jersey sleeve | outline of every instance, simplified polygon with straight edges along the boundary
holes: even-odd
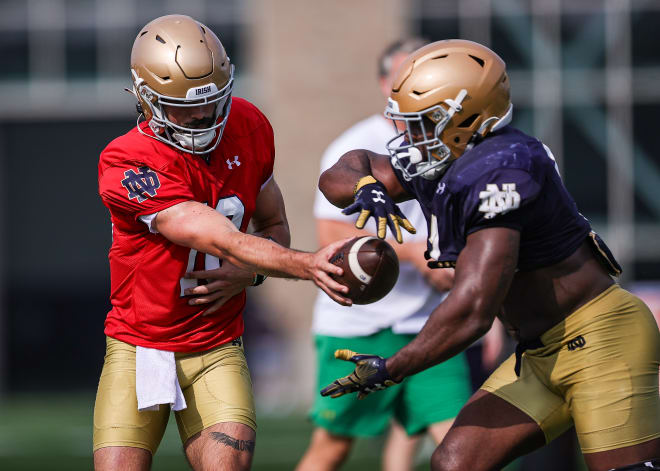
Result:
[[[521,231],[525,225],[526,221],[533,215],[534,203],[540,192],[541,186],[526,170],[505,168],[496,168],[479,178],[475,183],[466,188],[465,197],[463,204],[464,210],[466,235],[488,227],[506,227]]]
[[[243,111],[249,124],[252,129],[250,132],[252,143],[256,146],[259,165],[259,183],[261,189],[272,179],[273,175],[275,156],[274,131],[267,117],[253,104],[241,99],[240,103],[243,107]]]
[[[263,188],[271,179],[273,175],[275,155],[274,134],[272,127],[270,123],[265,116],[262,115],[265,122],[263,129],[263,136],[266,160],[262,170],[261,188]]]
[[[113,213],[120,212],[136,220],[142,215],[153,214],[179,203],[193,199],[193,193],[189,185],[177,171],[165,169],[153,169],[148,166],[137,163],[123,163],[106,168],[99,178],[99,192],[103,202]]]

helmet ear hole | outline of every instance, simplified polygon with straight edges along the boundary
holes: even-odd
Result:
[[[454,143],[458,144],[460,142],[460,138],[459,136],[455,136],[453,140],[454,142]]]
[[[469,128],[479,116],[479,115],[480,114],[477,113],[473,114],[467,118],[456,127],[463,128]]]

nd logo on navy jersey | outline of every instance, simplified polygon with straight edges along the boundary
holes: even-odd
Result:
[[[147,199],[147,196],[153,197],[157,195],[157,189],[160,188],[160,182],[157,174],[148,167],[144,166],[137,169],[137,173],[131,169],[124,172],[125,179],[120,182],[127,189],[129,199],[136,199],[140,203]]]
[[[485,213],[484,218],[488,219],[492,219],[498,214],[505,214],[510,211],[520,207],[521,198],[520,194],[516,191],[516,183],[503,183],[501,192],[497,184],[486,184],[486,190],[479,193],[479,198],[482,200],[478,210]]]

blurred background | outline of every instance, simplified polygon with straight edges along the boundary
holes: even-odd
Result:
[[[286,200],[294,247],[311,251],[317,248],[312,209],[321,152],[342,130],[385,106],[377,88],[376,57],[391,41],[414,34],[433,40],[463,37],[491,46],[506,62],[511,76],[514,125],[542,139],[553,150],[566,183],[581,209],[624,266],[622,285],[643,295],[658,315],[660,308],[660,153],[657,126],[660,109],[660,57],[657,41],[660,18],[660,2],[651,0],[377,0],[317,2],[306,0],[0,0],[0,383],[0,469],[91,469],[91,409],[104,354],[103,322],[109,307],[109,274],[107,256],[111,236],[109,214],[97,195],[97,157],[106,144],[135,125],[134,99],[122,89],[129,86],[129,60],[132,43],[139,29],[154,17],[174,13],[188,14],[209,26],[222,41],[237,70],[235,94],[251,100],[269,116],[275,131],[277,155],[275,174]],[[258,403],[260,429],[254,469],[292,469],[307,444],[311,427],[304,418],[315,390],[310,325],[312,304],[317,292],[311,283],[269,279],[262,287],[249,290],[245,340]],[[186,469],[174,427],[170,426],[153,469]],[[361,443],[347,469],[376,469],[380,443]]]

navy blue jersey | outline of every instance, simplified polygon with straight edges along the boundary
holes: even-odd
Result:
[[[574,201],[564,186],[553,160],[541,142],[508,125],[500,131],[490,135],[452,163],[444,175],[437,180],[428,180],[418,176],[407,182],[398,169],[393,169],[404,189],[419,201],[427,221],[429,234],[428,255],[438,262],[435,266],[452,267],[465,244],[468,235],[481,229],[492,227],[507,227],[520,231],[519,270],[532,270],[557,263],[571,255],[586,239],[591,231],[589,223],[578,211]]]

